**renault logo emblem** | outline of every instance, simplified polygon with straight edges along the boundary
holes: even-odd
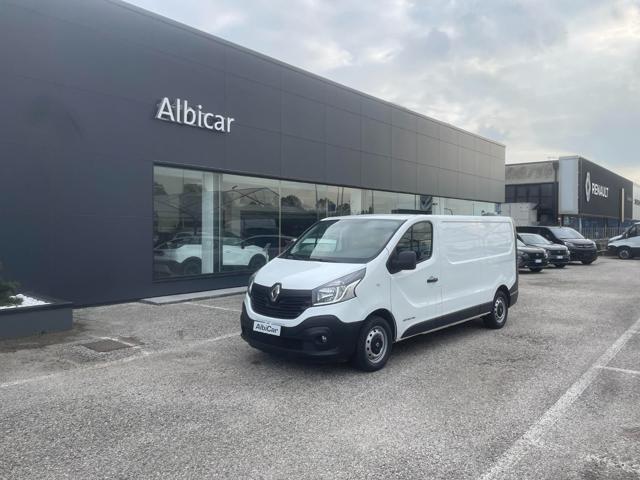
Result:
[[[591,202],[590,201],[592,186],[590,172],[587,172],[586,177],[585,187],[586,199],[587,202]]]
[[[275,283],[271,288],[269,292],[269,295],[271,302],[275,303],[278,299],[281,291],[281,284],[279,283]]]

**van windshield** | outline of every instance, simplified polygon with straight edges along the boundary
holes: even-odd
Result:
[[[286,251],[282,254],[281,258],[308,261],[318,261],[342,263],[366,263],[378,255],[404,221],[391,219],[337,219],[317,222],[306,232]]]
[[[549,245],[553,243],[543,237],[537,234],[527,233],[520,233],[521,238],[528,244],[539,245]]]
[[[584,237],[578,232],[572,228],[568,227],[549,227],[552,232],[553,232],[555,236],[561,239],[584,239]]]

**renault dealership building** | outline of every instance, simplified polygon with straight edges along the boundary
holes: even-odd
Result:
[[[504,145],[351,89],[180,24],[114,0],[6,0],[0,4],[0,142],[3,154],[0,181],[0,256],[6,277],[20,281],[25,290],[70,300],[85,305],[244,285],[250,273],[280,252],[314,221],[327,216],[368,213],[425,213],[478,214],[495,212],[497,203],[504,201]]]
[[[535,205],[538,223],[542,225],[566,225],[601,239],[630,225],[634,221],[640,221],[640,190],[633,182],[585,158],[578,156],[565,156],[556,160],[506,165],[506,203],[529,203]]]

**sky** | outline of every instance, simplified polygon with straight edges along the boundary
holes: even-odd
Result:
[[[303,0],[128,0],[131,3],[348,86],[506,144],[506,163],[539,161],[564,155],[582,155],[640,184],[640,0]]]

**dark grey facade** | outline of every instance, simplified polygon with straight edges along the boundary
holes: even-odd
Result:
[[[0,180],[0,256],[6,276],[15,278],[30,290],[84,304],[100,303],[243,284],[248,274],[158,282],[152,279],[153,165],[192,167],[255,176],[489,202],[504,202],[504,146],[339,85],[264,56],[120,2],[108,0],[4,0],[0,2],[0,143],[3,153]],[[223,134],[154,119],[161,98],[181,98],[236,119],[231,132]]]

